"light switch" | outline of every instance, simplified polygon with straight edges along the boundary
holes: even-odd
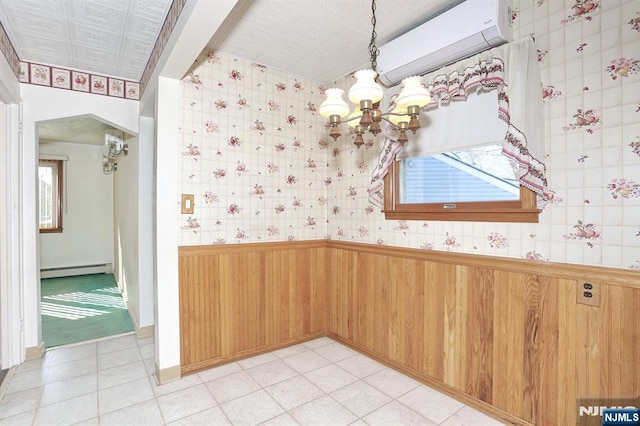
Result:
[[[192,194],[182,194],[181,209],[181,213],[184,214],[193,214],[194,212],[194,195]]]

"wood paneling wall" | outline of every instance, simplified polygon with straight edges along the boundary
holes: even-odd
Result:
[[[509,422],[542,425],[569,425],[577,423],[578,398],[637,397],[640,393],[640,278],[638,272],[527,261],[335,242],[328,242],[329,307],[328,333],[347,343]],[[583,282],[595,283],[600,299],[600,307],[576,303]]]
[[[326,330],[326,313],[325,242],[302,242],[297,244],[279,243],[179,247],[181,361],[181,369],[183,374],[205,368],[234,359],[269,350],[324,334]]]
[[[336,338],[479,409],[516,424],[565,425],[577,424],[578,398],[634,397],[640,395],[640,276],[637,271],[571,265],[333,241],[296,242],[180,247],[181,359],[183,374],[326,334]],[[599,307],[576,303],[584,282],[594,283]]]

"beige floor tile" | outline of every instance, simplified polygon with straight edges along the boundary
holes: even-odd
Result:
[[[199,372],[198,375],[204,383],[206,382],[235,373],[242,371],[242,367],[236,362],[230,363]]]
[[[40,401],[40,406],[44,406],[59,402],[86,394],[95,392],[98,390],[97,383],[97,373],[91,373],[86,375],[80,376],[65,380],[48,383],[42,388],[42,393]]]
[[[206,382],[206,386],[219,404],[223,403],[259,390],[261,387],[256,381],[252,379],[250,375],[244,371],[239,372],[210,381]]]
[[[95,355],[90,357],[54,365],[48,368],[47,379],[47,383],[51,383],[56,381],[65,380],[97,372],[97,359]]]
[[[357,354],[353,356],[337,362],[336,364],[353,375],[359,378],[364,378],[380,371],[386,368],[384,365],[372,359],[360,354]]]
[[[326,393],[329,393],[348,385],[358,380],[357,378],[348,372],[334,364],[331,364],[324,367],[308,372],[304,376]]]
[[[151,381],[153,390],[156,396],[161,396],[165,395],[184,389],[196,386],[202,383],[202,381],[198,375],[192,374],[181,378],[177,380],[172,381],[165,384],[159,385],[153,379],[152,383]]]
[[[330,396],[359,417],[362,417],[380,408],[393,400],[387,395],[370,385],[362,381],[358,381],[331,393]]]
[[[409,426],[435,426],[435,422],[434,424],[421,415],[408,407],[395,400],[371,413],[363,418],[367,425],[372,426],[404,425]]]
[[[220,405],[232,424],[237,425],[256,425],[276,417],[284,413],[283,408],[263,390],[258,391],[225,403]]]
[[[72,424],[94,418],[98,415],[98,403],[97,392],[88,394],[38,408],[33,425],[42,425],[57,424],[59,425]]]
[[[137,361],[98,371],[98,389],[104,389],[147,377],[148,375],[144,365],[143,361]]]
[[[281,360],[276,360],[247,369],[246,372],[259,384],[263,387],[266,387],[298,375],[298,373]]]
[[[328,396],[324,396],[292,410],[288,413],[301,425],[314,425],[323,426],[330,425],[334,426],[347,425],[352,423],[358,419],[354,414]]]
[[[401,402],[429,419],[435,423],[440,424],[459,410],[464,406],[464,404],[437,391],[428,387],[422,385],[397,399]]]
[[[36,409],[41,395],[42,389],[40,388],[33,388],[9,394],[5,394],[0,402],[0,419],[2,419]]]
[[[238,361],[238,363],[243,369],[247,369],[273,361],[277,360],[277,357],[270,353],[263,354],[248,358]]]
[[[293,355],[283,359],[287,364],[295,370],[300,373],[305,373],[330,364],[330,361],[312,351],[308,351]]]
[[[504,424],[470,407],[465,406],[458,411],[441,424],[444,426],[497,426]]]
[[[149,400],[155,397],[150,385],[149,378],[144,378],[108,388],[99,390],[98,392],[99,414],[101,415]]]
[[[144,402],[120,409],[100,416],[99,421],[100,426],[120,426],[124,425],[151,426],[163,425],[164,421],[156,400],[152,399]]]
[[[215,407],[217,404],[213,397],[208,391],[204,383],[199,385],[174,392],[157,398],[159,407],[166,422],[170,422],[192,415],[201,411]]]
[[[365,381],[393,398],[398,398],[421,385],[419,382],[390,368],[386,368],[363,379]]]
[[[4,418],[0,418],[0,425],[7,426],[31,426],[35,417],[36,411],[35,409],[25,412],[19,414]]]
[[[290,410],[319,397],[324,396],[324,392],[304,377],[299,375],[282,382],[270,386],[265,389],[285,410]]]
[[[154,338],[137,339],[133,334],[109,339],[50,350],[42,360],[29,361],[18,367],[7,385],[8,391],[0,401],[0,425],[69,424],[92,426],[115,424],[158,425],[252,425],[331,425],[352,424],[356,426],[394,425],[449,426],[464,425],[489,426],[500,425],[497,421],[329,338],[325,337],[199,372],[158,386],[155,380]]]
[[[322,356],[332,362],[336,362],[355,355],[357,354],[357,352],[339,343],[334,343],[322,346],[313,351]]]
[[[217,406],[178,420],[168,424],[172,426],[198,426],[207,425],[224,426],[231,425],[227,417],[219,406]]]
[[[138,345],[137,339],[134,334],[127,334],[129,335],[120,336],[112,338],[101,340],[97,342],[97,351],[99,355],[139,346]]]
[[[98,369],[103,370],[143,360],[139,349],[137,345],[132,347],[119,350],[98,355]]]

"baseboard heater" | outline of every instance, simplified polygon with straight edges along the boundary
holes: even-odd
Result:
[[[40,278],[50,278],[70,276],[105,273],[113,273],[113,267],[111,263],[106,263],[104,264],[99,264],[76,266],[45,268],[40,270]]]

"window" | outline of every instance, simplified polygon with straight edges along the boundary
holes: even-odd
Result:
[[[423,76],[422,80],[432,95],[432,102],[425,107],[427,113],[420,118],[423,129],[406,145],[399,144],[392,136],[385,139],[369,187],[369,202],[384,209],[386,219],[471,221],[538,222],[539,211],[537,201],[542,206],[551,197],[547,191],[543,110],[540,92],[540,75],[534,41],[528,38],[489,50]],[[505,156],[516,165],[518,182],[513,186],[512,178],[482,170],[465,150],[485,146],[492,143],[499,143]],[[423,172],[437,166],[458,178],[443,181],[440,175],[425,177]],[[471,190],[472,183],[494,193],[492,197],[476,197],[477,189]],[[450,198],[457,193],[451,191],[456,185],[465,198]],[[424,156],[433,156],[428,160],[415,160]],[[395,93],[386,92],[390,101]],[[418,186],[432,185],[426,189]]]
[[[485,221],[500,222],[537,222],[540,210],[536,208],[536,196],[532,191],[520,185],[514,168],[506,156],[502,154],[501,145],[490,145],[463,151],[456,151],[428,156],[412,157],[395,161],[385,179],[385,217],[389,219],[416,220]]]
[[[63,229],[62,226],[62,160],[40,160],[38,169],[39,185],[39,205],[38,209],[39,225],[40,232],[45,233],[61,233]]]

